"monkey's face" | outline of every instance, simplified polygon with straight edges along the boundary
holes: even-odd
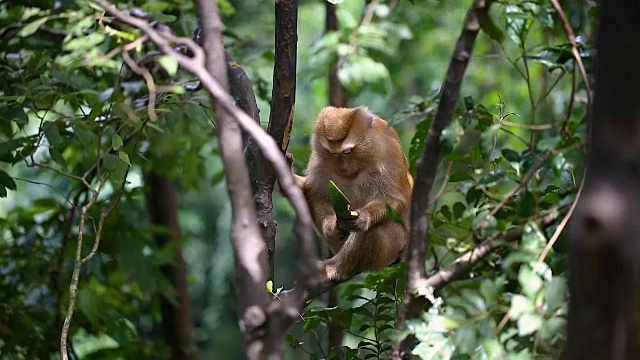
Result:
[[[368,146],[356,141],[331,141],[324,139],[320,145],[319,154],[327,166],[326,168],[332,171],[336,175],[346,179],[353,179],[357,177],[363,169],[367,168],[368,164],[371,159],[367,155],[368,152],[364,151]]]

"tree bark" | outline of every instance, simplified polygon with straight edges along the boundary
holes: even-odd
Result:
[[[186,265],[180,247],[174,256],[172,263],[162,266],[161,270],[171,283],[177,303],[176,305],[165,297],[161,297],[160,304],[165,340],[171,349],[171,360],[194,360],[198,358],[197,346],[195,347],[193,322],[187,277]],[[173,186],[165,176],[154,172],[147,172],[145,176],[146,191],[145,196],[149,215],[151,223],[167,228],[168,233],[156,234],[155,241],[159,247],[163,247],[170,241],[180,241],[181,233],[177,218],[177,207],[176,192]]]
[[[273,216],[273,194],[275,174],[263,155],[255,141],[250,137],[246,136],[243,143],[247,144],[244,149],[251,180],[251,184],[256,212],[256,220],[267,249],[267,261],[269,265],[268,274],[269,279],[274,280],[274,266],[276,223]],[[236,102],[236,106],[253,118],[256,123],[260,123],[259,111],[251,82],[246,73],[238,63],[226,52],[227,72],[229,80],[230,92]]]
[[[243,155],[243,142],[241,130],[226,109],[218,104],[217,99],[212,96],[211,100],[214,110],[226,179],[232,210],[232,242],[235,250],[236,266],[236,295],[238,306],[239,325],[244,337],[246,359],[262,359],[265,346],[263,335],[267,320],[266,308],[269,301],[268,294],[265,288],[268,277],[268,268],[266,248],[257,225],[256,216],[246,160]],[[229,89],[222,38],[223,25],[219,17],[215,0],[198,0],[198,6],[203,34],[203,45],[206,55],[205,65],[208,71],[225,89]]]
[[[640,21],[640,3],[634,0],[602,2],[596,46],[597,52],[595,91],[591,137],[584,191],[570,225],[570,240],[569,287],[571,300],[568,319],[568,337],[563,358],[568,359],[636,359],[640,353],[640,321],[638,314],[640,279],[640,190],[640,107],[636,93],[640,80]]]
[[[408,266],[408,274],[407,289],[402,307],[399,313],[396,326],[400,330],[404,330],[404,321],[420,317],[426,302],[425,297],[416,296],[415,291],[425,279],[425,271],[424,267],[428,242],[428,213],[429,195],[436,177],[440,160],[440,148],[439,141],[442,130],[452,122],[456,103],[458,99],[463,77],[470,59],[482,19],[487,16],[491,0],[475,0],[467,13],[462,31],[459,37],[447,71],[446,80],[441,90],[438,108],[427,139],[423,153],[417,164],[417,171],[411,206],[411,228],[407,254]],[[415,340],[414,336],[410,335],[403,340],[394,344],[392,357],[396,359],[410,359]]]
[[[331,65],[328,76],[329,94],[329,103],[331,106],[342,107],[346,107],[348,104],[348,96],[346,90],[340,82],[337,75],[338,65],[336,60]],[[330,1],[325,1],[325,11],[326,15],[325,32],[327,33],[338,30],[339,26],[336,14],[336,5],[329,2]]]

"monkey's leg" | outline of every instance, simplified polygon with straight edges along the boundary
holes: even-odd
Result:
[[[329,259],[324,261],[320,276],[316,285],[308,291],[306,298],[308,302],[337,285],[364,271],[379,271],[395,262],[404,250],[407,240],[407,232],[403,226],[395,223],[382,223],[365,232],[352,232],[348,237],[336,255]]]
[[[383,269],[395,261],[402,252],[406,244],[407,238],[407,232],[403,226],[395,223],[388,222],[380,224],[365,232],[351,233],[342,246],[339,252],[333,257],[324,262],[324,266],[323,277],[329,280],[340,280],[345,281],[351,278],[357,274],[364,271],[378,271]]]

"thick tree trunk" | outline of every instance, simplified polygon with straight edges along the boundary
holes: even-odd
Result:
[[[640,162],[640,103],[637,97],[637,89],[640,84],[640,4],[635,0],[603,2],[597,41],[596,85],[588,166],[583,195],[578,204],[570,227],[570,307],[568,321],[568,339],[564,355],[565,359],[637,359],[640,353],[639,331],[640,249]]]
[[[164,297],[160,299],[161,312],[162,316],[165,340],[170,347],[172,360],[186,360],[197,359],[197,349],[194,342],[193,330],[193,321],[187,280],[186,265],[181,250],[177,251],[171,264],[162,266],[161,270],[169,280],[174,290],[177,305],[173,303]],[[177,218],[177,208],[176,191],[165,176],[151,172],[145,174],[145,182],[147,187],[146,200],[149,216],[152,223],[166,228],[169,233],[155,234],[155,240],[159,247],[165,246],[169,241],[179,241],[181,233]]]

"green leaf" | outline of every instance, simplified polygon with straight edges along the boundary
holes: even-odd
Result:
[[[558,148],[562,140],[560,136],[552,136],[554,137],[549,137],[542,139],[541,140],[537,142],[536,147],[539,151],[544,152]]]
[[[556,317],[551,318],[544,322],[544,323],[537,333],[542,337],[542,339],[550,343],[553,343],[555,339],[561,338],[565,334],[566,324],[566,319],[561,317]]]
[[[11,120],[17,124],[20,129],[23,129],[25,125],[27,125],[28,121],[28,117],[21,105],[14,105],[4,106],[0,105],[0,121],[4,124],[9,124]]]
[[[104,33],[94,32],[88,35],[73,39],[64,45],[64,49],[68,51],[78,51],[89,50],[101,44],[107,37]]]
[[[91,49],[96,47],[102,43],[106,39],[106,35],[102,33],[98,32],[93,32],[88,35],[77,38],[75,38],[64,44],[63,48],[68,51],[79,51]]]
[[[306,316],[304,320],[303,328],[303,332],[308,332],[308,331],[316,328],[320,325],[321,321],[322,320],[318,317],[312,317]]]
[[[78,300],[77,304],[78,308],[87,318],[91,323],[96,325],[100,323],[100,319],[103,312],[99,309],[103,309],[105,305],[102,297],[98,296],[90,287],[83,287],[79,289],[78,296]]]
[[[26,37],[31,35],[35,33],[40,27],[41,26],[49,20],[49,17],[44,17],[36,20],[26,25],[22,28],[18,34],[18,36],[22,37]]]
[[[465,181],[469,181],[474,180],[472,176],[468,173],[464,172],[453,172],[451,176],[449,178],[449,182],[451,183]]]
[[[510,149],[503,149],[502,152],[503,157],[508,161],[513,162],[518,162],[521,160],[521,156],[520,153]]]
[[[482,156],[488,159],[492,160],[495,158],[494,151],[496,146],[497,136],[499,130],[502,124],[497,123],[492,125],[482,132],[480,136],[481,147],[480,148]]]
[[[517,320],[518,332],[519,336],[524,336],[532,334],[536,331],[542,326],[543,322],[542,318],[539,315],[531,313],[525,313]]]
[[[49,122],[44,124],[45,128],[44,131],[45,135],[51,146],[55,147],[61,144],[61,136],[58,128],[56,122]]]
[[[547,312],[550,314],[560,307],[566,300],[568,291],[567,280],[562,277],[555,277],[546,285],[546,289],[545,293],[547,306]]]
[[[17,190],[17,186],[14,180],[9,174],[4,171],[0,169],[0,185],[4,186],[4,187],[14,191]]]
[[[112,149],[115,151],[119,150],[123,145],[123,140],[117,133],[113,135],[111,143]]]
[[[85,126],[74,126],[74,132],[82,145],[86,151],[92,151],[96,146],[98,142],[98,138],[96,134],[90,131],[83,128]]]
[[[126,152],[120,151],[118,153],[119,158],[123,161],[128,165],[131,166],[131,165],[128,154]]]
[[[534,252],[538,252],[545,247],[547,243],[547,239],[535,222],[529,222],[525,225],[524,232],[522,239],[522,245],[525,250],[529,250]]]
[[[9,193],[5,190],[7,189],[14,190],[14,192],[17,188],[17,186],[13,178],[6,173],[5,171],[1,170],[0,171],[0,198],[5,198],[8,194]]]
[[[483,344],[483,349],[486,354],[485,358],[490,359],[504,359],[506,354],[505,350],[501,343],[496,339],[486,339]]]
[[[440,211],[447,219],[447,220],[451,221],[452,219],[452,214],[450,210],[448,205],[445,205],[441,207]]]
[[[358,218],[358,214],[356,211],[352,211],[350,206],[351,202],[335,183],[334,181],[330,180],[328,186],[330,196],[332,205],[338,219],[353,220]]]
[[[296,348],[300,347],[301,343],[302,344],[295,336],[291,334],[287,334],[286,338],[287,340],[288,345],[295,349]]]
[[[497,300],[498,296],[499,289],[494,282],[490,279],[484,279],[481,283],[479,288],[480,293],[484,299],[485,303],[489,306],[491,306],[495,304]]]
[[[537,294],[543,286],[543,282],[539,275],[534,272],[529,266],[525,265],[521,267],[518,277],[519,282],[523,288],[524,292],[528,298],[533,299],[535,298]]]
[[[336,14],[340,27],[347,29],[355,29],[359,25],[359,21],[346,9],[342,7],[337,7]]]
[[[128,169],[128,164],[118,156],[108,153],[104,155],[103,160],[105,170],[110,171],[109,178],[116,183],[113,187],[119,188],[121,184]]]
[[[523,314],[528,313],[534,312],[535,308],[532,301],[526,297],[519,294],[517,294],[512,297],[511,304],[509,311],[509,317],[513,320],[519,319]]]
[[[463,214],[466,209],[466,206],[461,202],[457,202],[453,205],[452,210],[453,208],[453,213],[454,219],[458,219],[462,217]]]
[[[535,198],[531,192],[526,190],[519,193],[516,198],[516,214],[521,217],[526,218],[533,216],[535,214],[536,210]]]
[[[503,43],[505,39],[505,35],[503,31],[494,22],[488,13],[480,18],[480,24],[482,31],[486,33],[490,38],[499,43]]]
[[[169,55],[163,55],[158,58],[158,61],[160,65],[164,68],[171,77],[175,76],[178,70],[179,66],[178,60],[174,57]]]
[[[452,152],[456,145],[459,143],[460,139],[464,133],[464,130],[458,121],[454,121],[442,131],[440,137],[440,142],[442,155],[446,155]]]
[[[62,166],[65,168],[67,167],[67,163],[62,154],[60,151],[54,148],[49,148],[49,153],[53,161]]]
[[[409,157],[410,171],[415,174],[416,164],[422,154],[433,118],[433,114],[429,114],[428,116],[419,122],[416,126],[415,133],[411,141],[409,152]]]

